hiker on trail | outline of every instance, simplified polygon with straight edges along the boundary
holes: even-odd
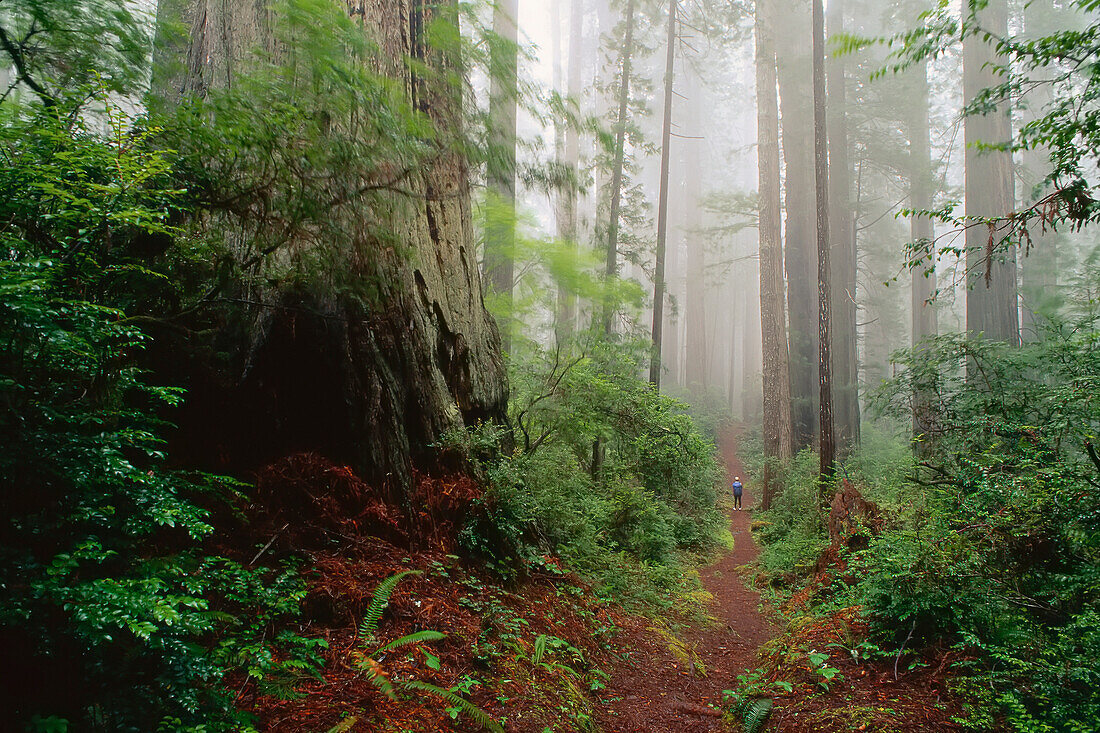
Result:
[[[741,509],[743,486],[740,481],[739,477],[735,477],[732,486],[735,510],[741,511]]]

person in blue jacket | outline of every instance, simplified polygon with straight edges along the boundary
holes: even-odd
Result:
[[[735,477],[732,486],[735,510],[741,510],[742,506],[742,500],[743,486],[740,481],[739,477]]]

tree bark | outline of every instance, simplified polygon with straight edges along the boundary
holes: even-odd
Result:
[[[828,138],[826,114],[826,86],[824,52],[824,12],[821,0],[813,0],[813,85],[815,144],[815,173],[818,269],[819,319],[818,343],[819,347],[819,440],[820,474],[823,481],[831,478],[835,470],[836,454],[836,441],[834,427],[831,365],[831,297],[829,227],[829,177]]]
[[[316,451],[350,466],[398,501],[405,501],[415,467],[428,468],[435,462],[435,445],[446,430],[483,421],[503,421],[508,394],[498,331],[483,302],[472,227],[467,161],[442,148],[429,166],[409,178],[407,205],[385,209],[401,248],[362,233],[363,241],[347,242],[347,269],[358,273],[363,266],[352,254],[356,247],[371,247],[372,260],[364,276],[379,284],[370,303],[349,294],[275,286],[263,293],[248,293],[255,305],[240,307],[240,332],[227,329],[220,346],[234,356],[230,367],[209,364],[207,374],[195,374],[180,426],[196,464],[248,471],[294,451]],[[358,0],[345,5],[380,46],[377,71],[402,82],[411,103],[428,114],[440,130],[455,130],[460,123],[461,90],[431,88],[414,77],[403,60],[412,56],[425,64],[457,69],[458,60],[428,47],[421,33],[436,17],[457,17],[447,3],[428,5],[419,0]],[[251,48],[271,45],[272,30],[266,2],[228,3],[212,0],[193,0],[187,11],[191,24],[187,89],[200,94],[210,87],[229,87]],[[219,453],[235,457],[231,464],[219,460]]]
[[[849,159],[845,69],[844,57],[835,53],[829,55],[826,67],[828,103],[826,111],[829,137],[829,174],[830,232],[832,256],[833,371],[838,451],[845,454],[858,445],[860,437],[860,416],[858,380],[856,283],[857,279],[857,259],[855,231],[851,201],[851,165]],[[827,20],[829,37],[834,37],[844,32],[844,0],[829,0]]]
[[[621,55],[621,69],[615,149],[615,154],[612,174],[605,272],[605,278],[609,283],[618,276],[618,239],[624,168],[625,142],[632,70],[635,0],[628,0],[625,19],[626,26],[624,43]],[[604,306],[604,332],[609,335],[613,330],[614,310],[609,302]]]
[[[659,392],[662,372],[662,335],[665,292],[665,253],[668,211],[668,183],[670,163],[670,155],[677,11],[677,0],[670,0],[669,5],[664,91],[664,104],[661,169],[660,173],[653,305],[651,358],[649,381]]]
[[[518,53],[518,0],[497,0],[494,7],[493,30],[500,41],[492,47],[490,65],[491,71],[489,106],[489,153],[487,170],[488,188],[498,209],[488,222],[484,257],[485,276],[490,290],[503,301],[508,320],[502,331],[502,348],[510,352],[510,337],[515,271],[514,255],[515,245],[515,224]]]
[[[782,122],[786,222],[784,255],[786,272],[790,354],[789,359],[793,446],[796,451],[813,445],[817,428],[818,370],[818,296],[813,284],[817,281],[815,246],[816,217],[815,212],[814,147],[811,8],[808,0],[793,0],[785,6],[784,18],[785,32],[778,36],[778,68]]]
[[[755,54],[758,136],[759,237],[761,334],[763,358],[762,387],[763,439],[766,460],[762,484],[761,507],[768,510],[776,491],[775,462],[790,459],[792,452],[791,408],[787,334],[784,307],[783,250],[781,236],[781,195],[778,98],[772,0],[757,0],[755,20],[756,48]]]
[[[1008,232],[1003,224],[989,226],[970,226],[966,232],[968,287],[966,307],[967,330],[973,334],[982,333],[989,338],[1013,344],[1019,344],[1019,314],[1017,292],[1016,246],[1010,246],[1004,253],[990,254],[989,248],[990,239],[997,243]],[[965,204],[967,217],[1002,217],[1012,212],[1015,206],[1014,173],[1011,152],[999,150],[980,150],[978,144],[999,145],[1010,143],[1012,139],[1010,110],[1006,104],[987,115],[970,115],[965,118]],[[968,104],[984,89],[1001,83],[991,66],[999,61],[993,47],[980,32],[966,37],[963,44],[964,99]],[[999,37],[1007,36],[1007,0],[991,0],[975,17],[982,29]],[[968,0],[967,9],[974,3]]]

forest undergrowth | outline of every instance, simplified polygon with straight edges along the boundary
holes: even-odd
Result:
[[[952,724],[967,730],[1090,731],[1099,715],[1095,658],[1097,643],[1096,463],[1091,434],[1097,418],[1091,393],[1097,376],[1095,316],[1086,305],[1078,321],[1050,322],[1041,340],[1019,347],[962,336],[941,336],[896,357],[903,370],[875,394],[882,423],[865,433],[863,446],[846,460],[833,484],[820,485],[814,455],[805,452],[783,468],[783,488],[770,511],[760,512],[753,530],[761,543],[760,582],[788,623],[788,634],[770,649],[772,664],[755,684],[772,691],[791,661],[789,648],[803,649],[802,669],[833,700],[828,711],[813,712],[821,721],[847,719],[845,691],[857,676],[879,675],[888,686],[902,685],[932,708],[949,711]],[[932,428],[912,450],[903,428],[915,402],[934,405]],[[881,701],[859,714],[883,724],[899,706]],[[752,466],[763,460],[750,443],[746,452]]]

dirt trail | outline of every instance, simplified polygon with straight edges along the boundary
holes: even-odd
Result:
[[[709,612],[717,621],[708,628],[689,630],[685,641],[695,649],[706,668],[705,676],[694,675],[671,651],[668,643],[640,621],[634,628],[626,628],[622,646],[632,650],[628,661],[614,672],[602,698],[607,702],[598,721],[603,733],[700,733],[726,730],[717,713],[706,705],[720,702],[722,690],[734,688],[737,675],[758,665],[756,653],[759,646],[773,636],[773,629],[759,609],[759,595],[744,584],[737,568],[756,559],[758,550],[750,534],[751,513],[746,511],[731,511],[730,529],[734,537],[734,550],[699,572],[703,585],[715,598]],[[747,508],[753,502],[755,483],[747,479],[736,453],[737,432],[729,431],[723,437],[721,446],[723,459],[729,476],[740,476],[745,483],[743,502]]]

